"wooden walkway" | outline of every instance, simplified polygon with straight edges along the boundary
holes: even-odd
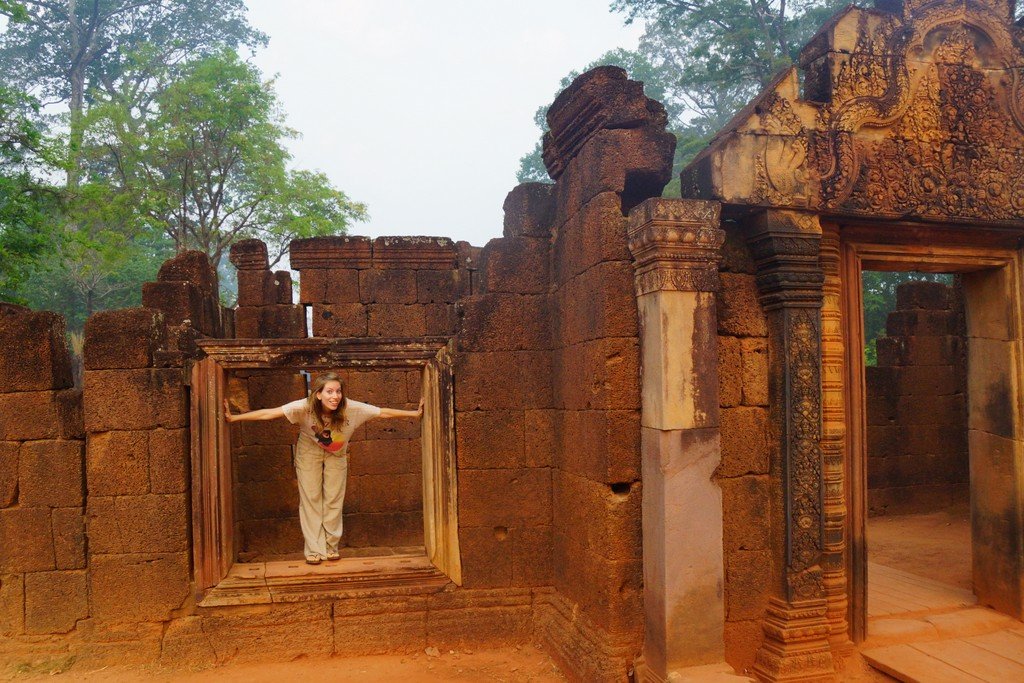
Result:
[[[872,562],[868,562],[868,618],[968,607],[977,603],[972,592]]]
[[[974,607],[976,600],[971,592],[881,565],[868,563],[868,616],[881,630],[884,623],[892,633],[919,634],[918,642],[875,646],[861,652],[872,666],[904,683],[997,683],[1024,682],[1024,624],[986,609]],[[868,635],[871,640],[872,626],[869,620]],[[892,624],[903,625],[893,631]]]

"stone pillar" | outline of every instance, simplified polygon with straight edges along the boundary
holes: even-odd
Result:
[[[823,430],[821,443],[823,462],[824,508],[823,583],[827,601],[827,615],[830,631],[829,639],[833,646],[848,644],[846,552],[845,440],[846,436],[844,344],[841,305],[840,256],[840,237],[836,228],[831,227],[822,231],[820,259],[823,276],[823,303],[821,315],[822,401]]]
[[[822,455],[821,316],[824,277],[819,259],[821,229],[816,216],[794,211],[768,210],[752,218],[748,238],[757,266],[758,289],[769,323],[769,387],[771,432],[777,436],[770,469],[773,490],[770,514],[774,571],[773,589],[764,623],[765,640],[757,654],[754,672],[763,681],[803,681],[834,680],[823,575],[824,528]]]
[[[714,295],[718,288],[718,260],[725,233],[719,227],[720,205],[713,201],[653,199],[643,202],[630,213],[629,246],[635,260],[635,277],[642,346],[642,512],[645,639],[638,681],[662,681],[683,668],[724,662],[722,493],[712,477],[720,461],[719,402],[717,369],[717,320]]]

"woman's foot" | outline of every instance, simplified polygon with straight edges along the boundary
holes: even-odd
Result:
[[[328,561],[332,561],[340,559],[340,553],[336,550],[331,551],[330,549],[327,553],[326,558]]]
[[[305,558],[305,562],[310,565],[317,565],[321,563],[322,559],[319,555],[307,555]]]

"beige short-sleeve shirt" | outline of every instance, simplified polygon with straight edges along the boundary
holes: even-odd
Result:
[[[338,456],[347,455],[349,442],[354,431],[368,420],[379,416],[381,411],[379,407],[350,399],[346,399],[344,418],[341,424],[333,423],[330,428],[317,433],[314,416],[310,410],[306,399],[300,399],[281,406],[288,421],[299,426],[299,441],[306,440],[318,446],[329,454]]]

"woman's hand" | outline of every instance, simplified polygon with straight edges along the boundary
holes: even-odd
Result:
[[[228,399],[224,399],[223,403],[224,409],[224,414],[225,420],[229,423],[234,422],[234,417],[236,416],[232,415]]]

